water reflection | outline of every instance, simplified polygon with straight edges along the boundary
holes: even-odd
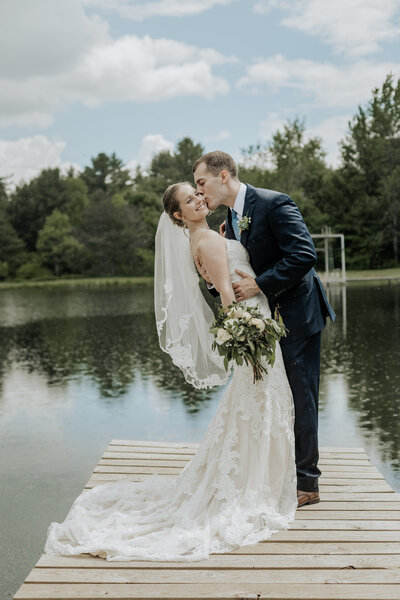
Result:
[[[358,436],[370,452],[391,467],[393,476],[397,476],[397,486],[400,479],[400,317],[400,285],[384,285],[352,286],[347,288],[347,300],[339,288],[331,288],[329,292],[338,316],[337,325],[327,329],[324,336],[324,347],[322,357],[322,404],[330,402],[337,407],[336,416],[338,420],[341,402],[345,402],[346,408],[340,421],[345,427],[346,421],[355,415],[360,432]],[[329,385],[339,378],[342,388],[339,393],[329,391]],[[339,432],[339,422],[334,428]],[[349,316],[347,323],[347,311]]]
[[[154,320],[152,286],[130,289],[53,288],[4,290],[0,292],[0,479],[2,483],[0,513],[8,518],[0,521],[0,564],[7,565],[0,574],[0,597],[10,597],[40,554],[46,529],[50,520],[61,520],[79,492],[110,438],[153,439],[199,441],[215,411],[223,390],[197,391],[186,384],[180,372],[159,348]],[[363,446],[396,490],[400,490],[400,286],[381,285],[330,287],[328,293],[337,315],[337,324],[327,327],[323,334],[321,377],[320,441],[322,445]],[[25,524],[26,515],[30,515],[29,526]]]

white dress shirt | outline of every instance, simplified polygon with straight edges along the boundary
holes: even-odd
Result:
[[[245,199],[247,188],[245,184],[240,182],[240,186],[233,208],[236,212],[241,220],[243,216]]]

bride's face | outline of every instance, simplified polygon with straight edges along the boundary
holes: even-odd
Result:
[[[204,200],[203,194],[199,193],[189,184],[183,184],[176,193],[176,197],[179,203],[180,212],[174,212],[174,216],[181,219],[185,222],[198,222],[204,219],[209,212],[207,205]]]

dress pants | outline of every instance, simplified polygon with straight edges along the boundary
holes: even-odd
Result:
[[[317,466],[319,457],[318,446],[318,404],[320,365],[321,331],[305,339],[282,344],[281,348],[286,371],[293,396],[295,411],[295,447],[297,478],[297,489],[310,492],[318,491],[318,478],[321,473]]]

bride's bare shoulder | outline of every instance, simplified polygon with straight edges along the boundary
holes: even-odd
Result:
[[[204,244],[211,242],[219,244],[224,244],[224,239],[220,234],[215,231],[211,229],[207,229],[209,230],[204,230],[200,232],[199,233],[198,242],[200,242]]]
[[[206,252],[219,250],[225,248],[225,242],[223,237],[215,231],[210,229],[199,232],[198,236],[196,240],[196,247],[197,251],[201,253]]]

